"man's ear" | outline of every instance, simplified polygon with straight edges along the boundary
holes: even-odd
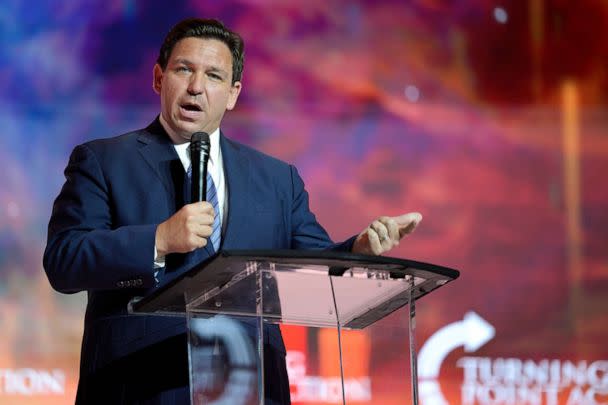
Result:
[[[242,85],[240,81],[236,81],[231,87],[229,97],[226,109],[228,110],[232,110],[235,106],[242,87]]]
[[[161,90],[161,86],[163,74],[164,73],[162,69],[158,63],[154,65],[153,72],[153,87],[154,91],[158,94],[160,94]]]

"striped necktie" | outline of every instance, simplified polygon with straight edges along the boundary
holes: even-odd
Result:
[[[215,214],[213,225],[212,233],[209,238],[209,239],[216,253],[219,249],[221,238],[221,226],[219,204],[217,192],[214,182],[211,176],[209,171],[207,171],[207,176],[206,199],[213,207]],[[187,172],[188,179],[190,184],[192,176],[192,165],[190,165]]]

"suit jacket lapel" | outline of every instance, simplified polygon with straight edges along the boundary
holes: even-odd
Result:
[[[172,142],[158,118],[140,133],[138,140],[141,145],[138,150],[140,154],[163,185],[168,196],[168,201],[172,202],[173,206],[169,208],[168,216],[172,215],[185,204],[184,192],[185,172],[182,164]],[[170,254],[166,256],[165,274],[171,274],[178,270],[182,270],[202,261],[208,254],[207,249],[199,249],[187,254]]]
[[[160,180],[170,197],[170,201],[175,201],[176,203],[171,214],[183,205],[183,196],[184,170],[182,165],[170,139],[162,127],[158,118],[143,131],[137,139],[141,144],[139,152],[143,158],[148,164],[154,173]]]
[[[225,233],[223,236],[222,248],[227,249],[234,248],[239,246],[239,228],[241,233],[246,225],[246,219],[250,198],[251,163],[247,156],[240,151],[241,146],[231,141],[221,134],[220,139],[225,178],[228,191],[228,213]]]

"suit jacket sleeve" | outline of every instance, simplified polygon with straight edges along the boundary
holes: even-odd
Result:
[[[156,228],[158,224],[148,224],[114,227],[112,219],[113,201],[110,197],[111,192],[100,165],[93,151],[86,144],[75,147],[65,171],[66,181],[54,204],[51,218],[49,223],[47,244],[44,255],[43,264],[51,285],[58,291],[68,293],[86,290],[101,290],[134,287],[146,288],[154,285],[154,271],[153,260]]]
[[[294,166],[290,166],[293,186],[292,227],[292,247],[296,249],[322,249],[347,252],[350,252],[356,236],[351,237],[345,241],[337,243],[333,243],[325,230],[317,221],[314,214],[309,210],[309,197],[302,180]]]

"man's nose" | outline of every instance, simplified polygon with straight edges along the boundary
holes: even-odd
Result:
[[[197,95],[201,94],[204,90],[205,81],[205,77],[204,74],[200,73],[197,72],[196,74],[192,75],[190,80],[189,85],[187,90],[190,95]]]

